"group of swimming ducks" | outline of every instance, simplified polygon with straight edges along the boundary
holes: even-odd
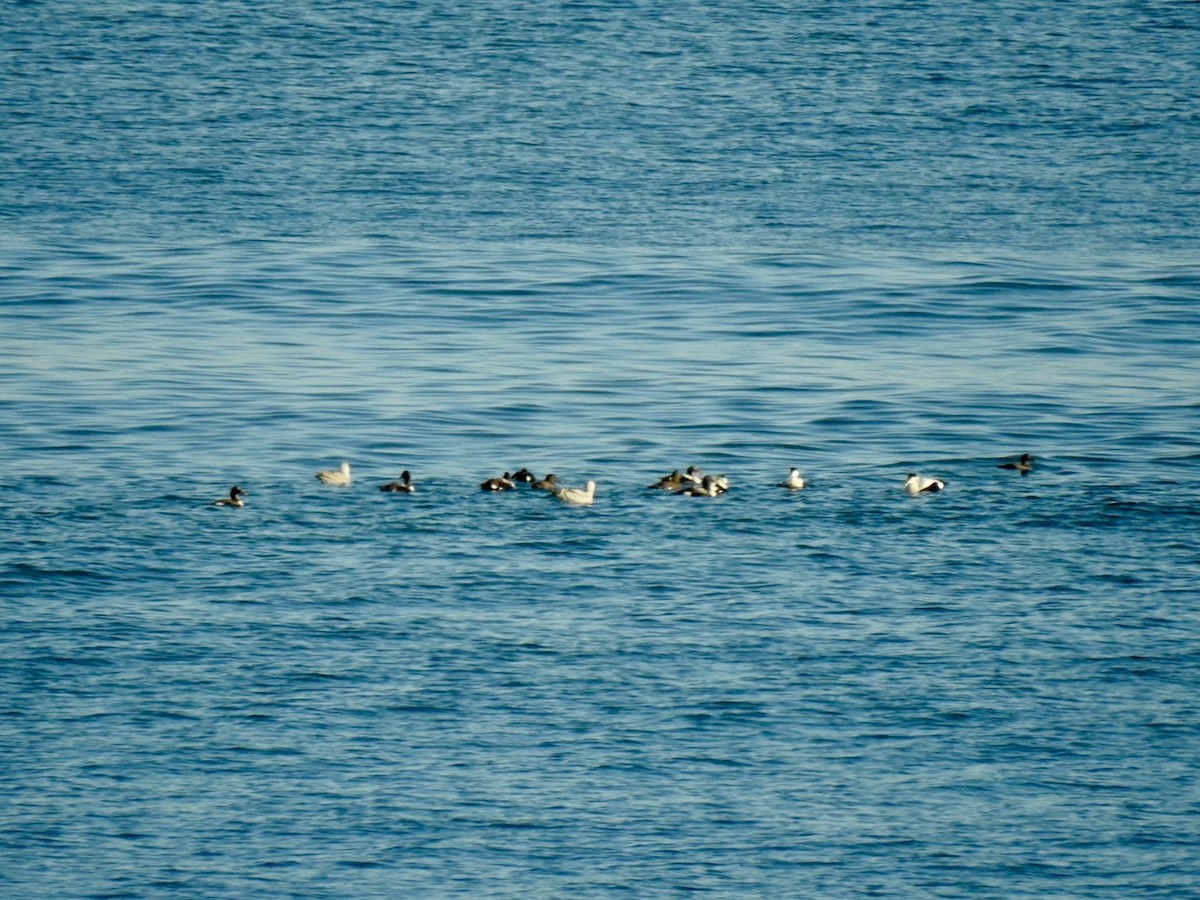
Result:
[[[491,492],[515,491],[520,483],[528,484],[530,489],[544,491],[570,505],[585,506],[594,504],[596,484],[590,479],[583,488],[561,486],[557,475],[551,473],[540,479],[527,469],[523,468],[518,471],[487,479],[480,484],[480,490]],[[724,475],[705,474],[695,465],[683,471],[676,470],[647,486],[647,490],[660,490],[691,497],[715,497],[729,490],[729,479]],[[909,473],[903,486],[912,495],[940,492],[946,488],[945,480]],[[338,469],[317,472],[315,477],[325,484],[345,487],[352,483],[351,465],[344,461]],[[380,485],[382,492],[413,493],[416,489],[409,471],[405,469],[398,480]],[[1018,460],[999,464],[997,468],[1018,471],[1023,477],[1033,470],[1034,458],[1026,452]],[[217,506],[244,507],[246,493],[240,486],[234,485],[227,496],[214,501]],[[792,466],[787,477],[776,486],[795,491],[805,488],[807,482],[799,469]]]

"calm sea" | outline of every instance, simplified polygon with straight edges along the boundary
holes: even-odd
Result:
[[[0,15],[0,694],[0,894],[6,897],[1172,897],[1200,895],[1200,5],[1190,2],[995,3],[437,2],[93,2],[5,2]],[[482,493],[481,480],[523,467],[598,488],[594,507],[574,509],[538,492]],[[692,465],[730,478],[727,494],[699,500],[646,489],[663,474]],[[946,480],[944,493],[909,497],[901,486],[910,471]],[[313,474],[350,462],[353,485],[326,487]],[[377,490],[406,469],[418,487],[410,496]],[[213,506],[236,483],[248,492],[244,509]],[[1037,457],[1029,476],[997,467],[1024,452]],[[794,465],[810,480],[799,493],[777,486]]]

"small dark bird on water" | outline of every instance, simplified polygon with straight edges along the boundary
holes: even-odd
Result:
[[[1022,475],[1028,475],[1033,469],[1034,458],[1029,454],[1025,452],[1018,461],[1005,463],[998,465],[997,468],[1009,470],[1016,470]]]
[[[391,482],[380,486],[380,490],[386,492],[406,492],[411,493],[415,491],[415,487],[411,481],[411,475],[409,471],[405,469],[402,473],[399,481]]]
[[[684,478],[678,470],[676,470],[662,478],[654,484],[648,486],[648,489],[670,490],[674,491],[680,489],[684,483]]]
[[[239,486],[235,485],[231,489],[228,497],[221,498],[215,501],[214,505],[236,507],[240,508],[246,506],[242,499],[247,493]]]
[[[480,488],[485,491],[491,491],[495,492],[513,490],[517,487],[509,472],[505,472],[503,476],[491,478],[481,483]]]

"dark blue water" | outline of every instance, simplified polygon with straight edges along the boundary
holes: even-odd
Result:
[[[1200,612],[1200,178],[1200,7],[1192,3],[809,4],[45,3],[8,3],[0,24],[0,584],[0,894],[16,897],[830,896],[1177,897],[1198,895]],[[521,466],[598,486],[595,506],[576,509],[530,491],[485,495],[481,480]],[[645,489],[663,474],[692,464],[730,476],[728,494],[697,500]],[[911,498],[901,488],[909,471],[946,479],[945,492]],[[324,487],[312,475],[348,460],[352,486]],[[418,486],[411,496],[377,490],[408,468]],[[996,468],[1025,451],[1038,457],[1030,476]],[[213,506],[236,482],[249,492],[244,509]],[[776,486],[794,465],[811,483],[795,494]]]

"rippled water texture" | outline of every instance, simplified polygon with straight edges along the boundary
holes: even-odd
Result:
[[[0,635],[0,894],[7,897],[829,896],[1184,897],[1197,889],[1200,512],[1200,267],[1196,265],[1197,5],[1190,3],[948,5],[259,3],[8,3],[0,31]],[[598,486],[595,506],[575,509],[531,490],[485,494],[481,480],[523,467]],[[689,464],[730,477],[728,494],[695,500],[645,488]],[[945,492],[912,497],[901,488],[910,471],[946,480]],[[329,488],[312,476],[346,460],[355,483]],[[407,469],[417,485],[411,496],[377,490]],[[1037,457],[1029,476],[996,467],[1024,452]],[[236,483],[248,492],[244,509],[214,506]],[[777,486],[793,465],[810,480],[798,493]]]
[[[336,249],[256,244],[125,254],[110,250],[12,253],[5,264],[6,395],[0,429],[18,467],[0,479],[6,630],[6,881],[20,894],[144,894],[347,893],[721,893],[1176,894],[1193,883],[1197,526],[1195,268],[1127,265],[1071,270],[1010,262],[756,257],[447,255],[362,243]],[[573,510],[530,492],[488,496],[476,483],[518,465],[601,483],[595,507]],[[696,501],[644,489],[662,473],[694,463],[731,476],[728,495]],[[913,468],[948,479],[944,494],[911,499],[899,487]],[[346,458],[359,476],[351,488],[324,488],[311,474]],[[1030,477],[994,468],[1023,449],[1040,456]],[[811,485],[797,495],[774,486],[792,464],[806,468]],[[419,484],[411,497],[377,491],[406,467]],[[235,481],[250,492],[245,510],[210,505]]]
[[[42,232],[223,237],[285,235],[437,237],[459,242],[552,238],[615,245],[818,247],[823,250],[933,247],[1108,249],[1135,244],[1198,250],[1195,147],[1200,145],[1200,17],[1193,2],[912,4],[875,0],[850,6],[813,3],[406,2],[204,2],[9,3],[0,25],[2,45],[0,219]]]

